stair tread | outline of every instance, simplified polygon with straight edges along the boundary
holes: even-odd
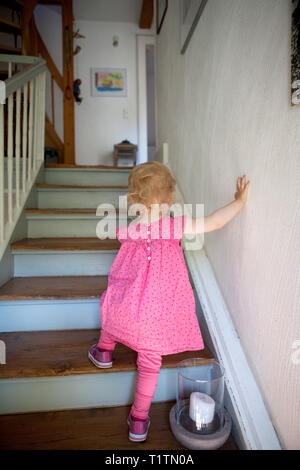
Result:
[[[111,169],[131,171],[133,167],[124,166],[104,165],[80,165],[66,164],[62,164],[46,163],[44,168],[50,168],[65,169],[63,168],[70,169],[106,169],[111,170]]]
[[[175,438],[170,428],[169,419],[169,412],[175,402],[175,400],[151,404],[150,414],[151,422],[146,442],[133,442],[128,439],[128,432],[127,417],[132,405],[72,410],[6,415],[0,417],[0,448],[6,450],[110,450],[114,449],[123,450],[180,450],[185,449]],[[219,450],[238,450],[233,438],[230,436],[226,443]]]
[[[133,371],[137,369],[136,361],[137,357],[137,352],[127,347],[121,343],[117,343],[113,356],[113,368],[101,369],[94,366],[87,357],[88,349],[99,340],[100,329],[87,329],[85,330],[64,330],[19,332],[1,333],[1,339],[6,345],[6,364],[2,364],[0,370],[0,379],[17,378],[66,376],[73,375],[110,373],[126,371]],[[210,363],[213,358],[211,354],[206,348],[200,351],[190,351],[164,356],[162,360],[162,368],[176,368],[179,361],[190,358],[199,357]]]
[[[49,184],[39,183],[35,185],[38,188],[59,189],[128,189],[128,186],[120,185],[111,186],[105,185],[100,186],[82,185],[71,185],[53,184]]]
[[[120,242],[116,239],[109,239],[109,238],[102,240],[98,238],[89,237],[81,238],[76,238],[27,238],[11,243],[11,250],[59,250],[63,251],[94,250],[100,251],[103,250],[116,250],[120,248]]]
[[[0,300],[20,300],[43,299],[62,299],[99,298],[102,293],[107,287],[107,276],[103,275],[95,276],[51,276],[29,277],[19,277],[13,278],[0,287]]]
[[[11,53],[21,54],[22,50],[21,48],[7,45],[0,45],[0,53],[13,52]]]
[[[21,32],[21,25],[6,19],[0,17],[0,30],[3,32],[17,32],[19,35]]]

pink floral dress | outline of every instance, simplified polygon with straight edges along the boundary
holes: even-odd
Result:
[[[102,328],[112,335],[120,342],[137,351],[147,349],[158,352],[162,355],[166,355],[193,350],[202,350],[204,346],[195,309],[195,301],[193,291],[189,279],[181,244],[186,215],[174,217],[166,216],[149,224],[135,223],[117,228],[116,233],[121,246],[109,273],[107,290],[101,295],[100,304]]]

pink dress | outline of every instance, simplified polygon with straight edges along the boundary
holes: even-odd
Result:
[[[165,355],[194,350],[202,350],[204,346],[195,309],[195,301],[193,291],[189,279],[181,244],[181,240],[186,220],[186,215],[174,217],[166,216],[149,224],[137,223],[118,227],[116,231],[117,237],[122,244],[112,265],[108,279],[108,285],[101,297],[100,304],[102,328],[112,335],[120,342],[134,350],[149,349]]]

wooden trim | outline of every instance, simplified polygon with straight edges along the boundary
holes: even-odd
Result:
[[[100,329],[68,330],[17,332],[1,333],[1,339],[6,343],[7,355],[10,359],[6,364],[2,364],[0,370],[0,379],[13,378],[46,377],[91,374],[107,374],[125,371],[137,371],[136,361],[137,352],[121,343],[117,343],[114,353],[115,360],[114,367],[110,369],[100,369],[94,366],[87,358],[87,352],[92,345],[98,342]],[[163,356],[161,368],[176,369],[178,362],[195,357],[201,357],[204,363],[210,364],[213,360],[212,354],[206,349],[198,351],[188,351]],[[97,283],[97,276],[93,282],[95,292],[99,298],[105,287],[106,280],[100,281],[97,293],[95,287],[95,282]],[[81,292],[86,289],[89,279],[80,276],[79,281],[84,282],[85,288],[79,287]],[[70,278],[65,290],[66,296],[72,285],[72,279]],[[27,283],[29,289],[30,283],[31,278]],[[64,282],[62,277],[59,282]],[[47,282],[51,282],[50,277]]]
[[[64,102],[64,162],[74,164],[75,162],[75,134],[74,111],[73,80],[74,82],[73,63],[73,21],[72,0],[64,0],[62,4],[62,23],[63,45],[63,80]]]
[[[32,43],[34,31],[33,30],[33,13],[34,9],[38,2],[38,0],[24,0],[24,7],[22,8],[21,21],[22,43],[22,55],[38,55],[33,53],[34,45],[35,41]]]
[[[139,28],[142,29],[150,29],[153,21],[153,15],[154,11],[153,0],[143,0],[139,23]]]
[[[11,250],[36,250],[75,251],[95,251],[118,250],[120,247],[120,242],[116,238],[112,239],[106,239],[102,240],[98,238],[87,237],[83,238],[26,238],[22,240],[11,243]]]
[[[50,168],[65,169],[69,168],[70,169],[97,169],[118,170],[124,170],[131,171],[133,167],[131,166],[127,166],[121,167],[123,166],[103,165],[87,165],[65,164],[64,163],[60,164],[61,163],[57,164],[46,163],[44,168]]]
[[[124,190],[128,189],[128,186],[122,185],[110,185],[112,186],[104,185],[99,186],[85,185],[73,185],[53,184],[37,183],[36,186],[37,188],[52,189],[75,189],[79,190],[84,189],[100,189],[98,190],[104,189],[102,190],[109,189],[124,189]]]

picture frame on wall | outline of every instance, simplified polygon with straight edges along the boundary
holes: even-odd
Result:
[[[300,0],[291,0],[292,6],[292,23],[291,46],[291,102],[292,106],[299,105],[300,103]]]
[[[180,0],[180,26],[181,48],[181,53],[184,54],[187,48],[196,27],[203,12],[208,0]]]
[[[156,30],[157,34],[159,34],[161,30],[166,14],[168,7],[168,0],[156,0]]]
[[[91,96],[98,97],[127,97],[127,68],[119,68],[103,67],[99,68],[95,67],[91,67],[90,71],[91,83]]]

